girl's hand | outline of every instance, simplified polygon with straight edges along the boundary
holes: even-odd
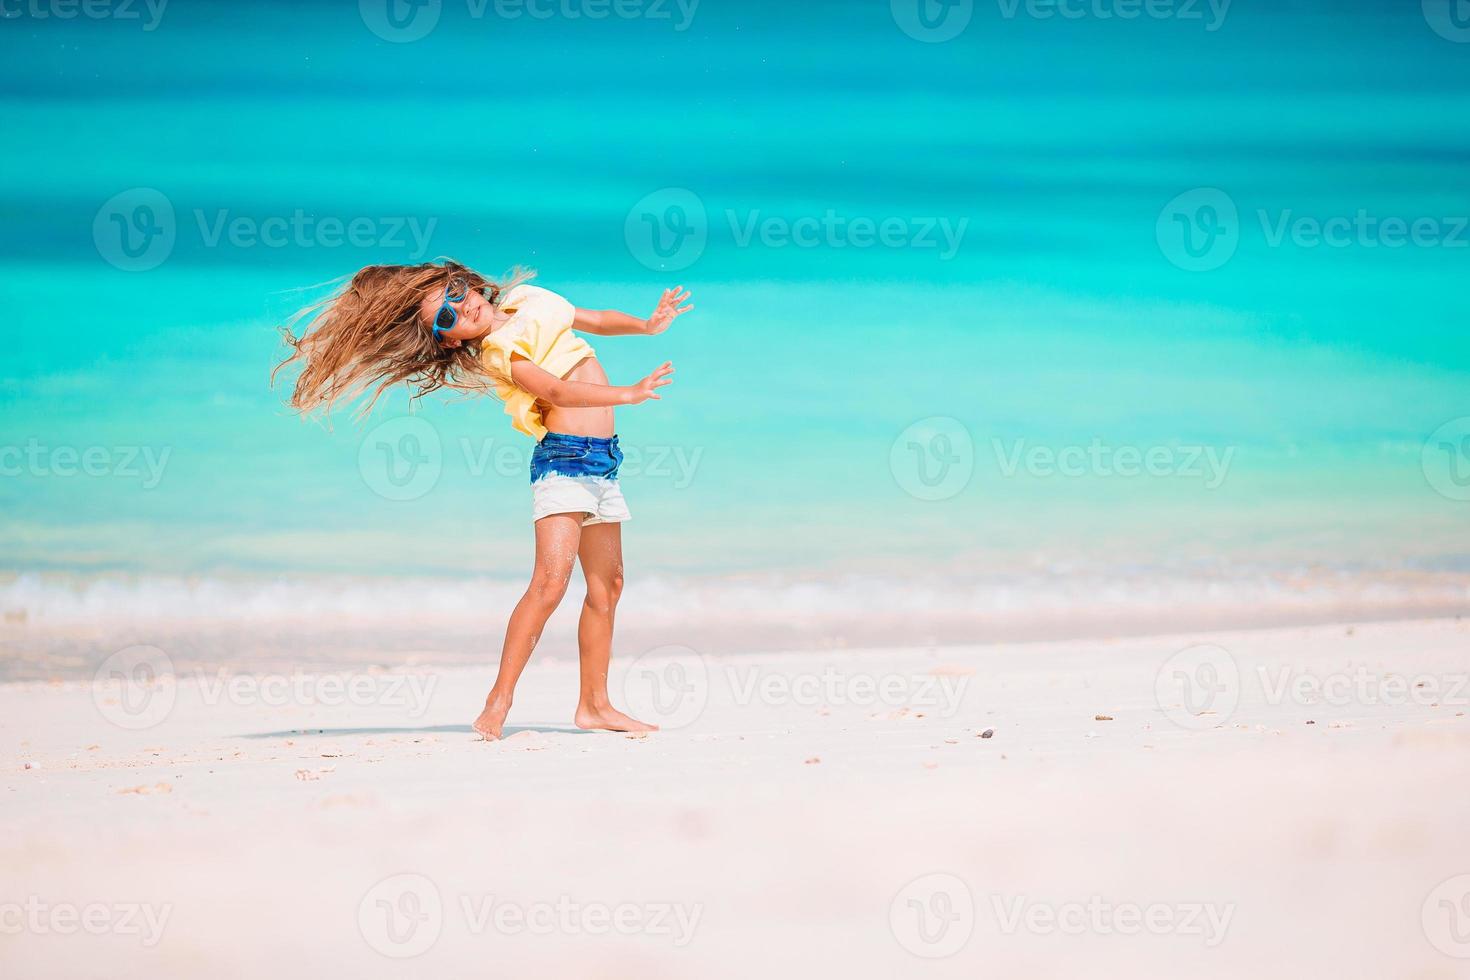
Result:
[[[655,393],[656,389],[671,383],[670,375],[675,372],[670,361],[665,363],[636,385],[628,386],[629,398],[629,404],[638,404],[646,400],[660,400],[660,396]]]
[[[680,308],[680,304],[689,298],[690,294],[681,286],[665,290],[655,310],[645,322],[645,332],[650,335],[656,335],[667,329],[676,317],[693,309],[692,304]]]

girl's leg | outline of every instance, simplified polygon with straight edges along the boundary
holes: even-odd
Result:
[[[586,580],[587,592],[579,622],[580,694],[574,720],[579,728],[640,732],[657,730],[657,726],[639,721],[613,709],[608,695],[607,682],[615,613],[623,582],[623,568],[620,523],[593,524],[582,529],[579,556]]]
[[[515,686],[543,630],[547,620],[559,603],[567,587],[579,545],[583,514],[556,514],[535,521],[536,556],[531,582],[516,606],[508,622],[497,678],[486,700],[484,709],[474,723],[475,730],[488,740],[500,738],[503,725],[511,704]]]

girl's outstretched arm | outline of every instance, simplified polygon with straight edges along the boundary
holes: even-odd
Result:
[[[619,386],[564,380],[546,371],[528,359],[513,356],[511,364],[512,378],[516,385],[539,399],[557,407],[576,408],[612,407],[635,404],[651,399],[661,399],[655,390],[672,382],[671,376],[674,371],[671,362],[667,362],[635,385]]]
[[[596,311],[576,308],[573,328],[584,332],[608,336],[641,334],[652,335],[665,331],[676,317],[693,309],[693,304],[679,307],[691,294],[681,286],[665,290],[653,313],[646,319],[640,319],[619,311],[609,310]]]

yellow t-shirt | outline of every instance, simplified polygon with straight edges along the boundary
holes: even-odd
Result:
[[[502,400],[515,428],[539,441],[547,431],[532,394],[516,386],[511,375],[512,353],[524,357],[560,379],[579,361],[596,354],[588,343],[571,330],[576,310],[567,300],[552,291],[528,284],[520,284],[509,290],[500,300],[500,308],[511,316],[508,322],[481,340],[481,361],[492,377],[495,394]]]

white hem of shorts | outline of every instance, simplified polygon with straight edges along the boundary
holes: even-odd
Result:
[[[579,513],[587,515],[582,522],[582,526],[606,523],[621,523],[632,518],[617,480],[598,477],[549,474],[532,484],[533,500],[533,522],[554,514]]]

